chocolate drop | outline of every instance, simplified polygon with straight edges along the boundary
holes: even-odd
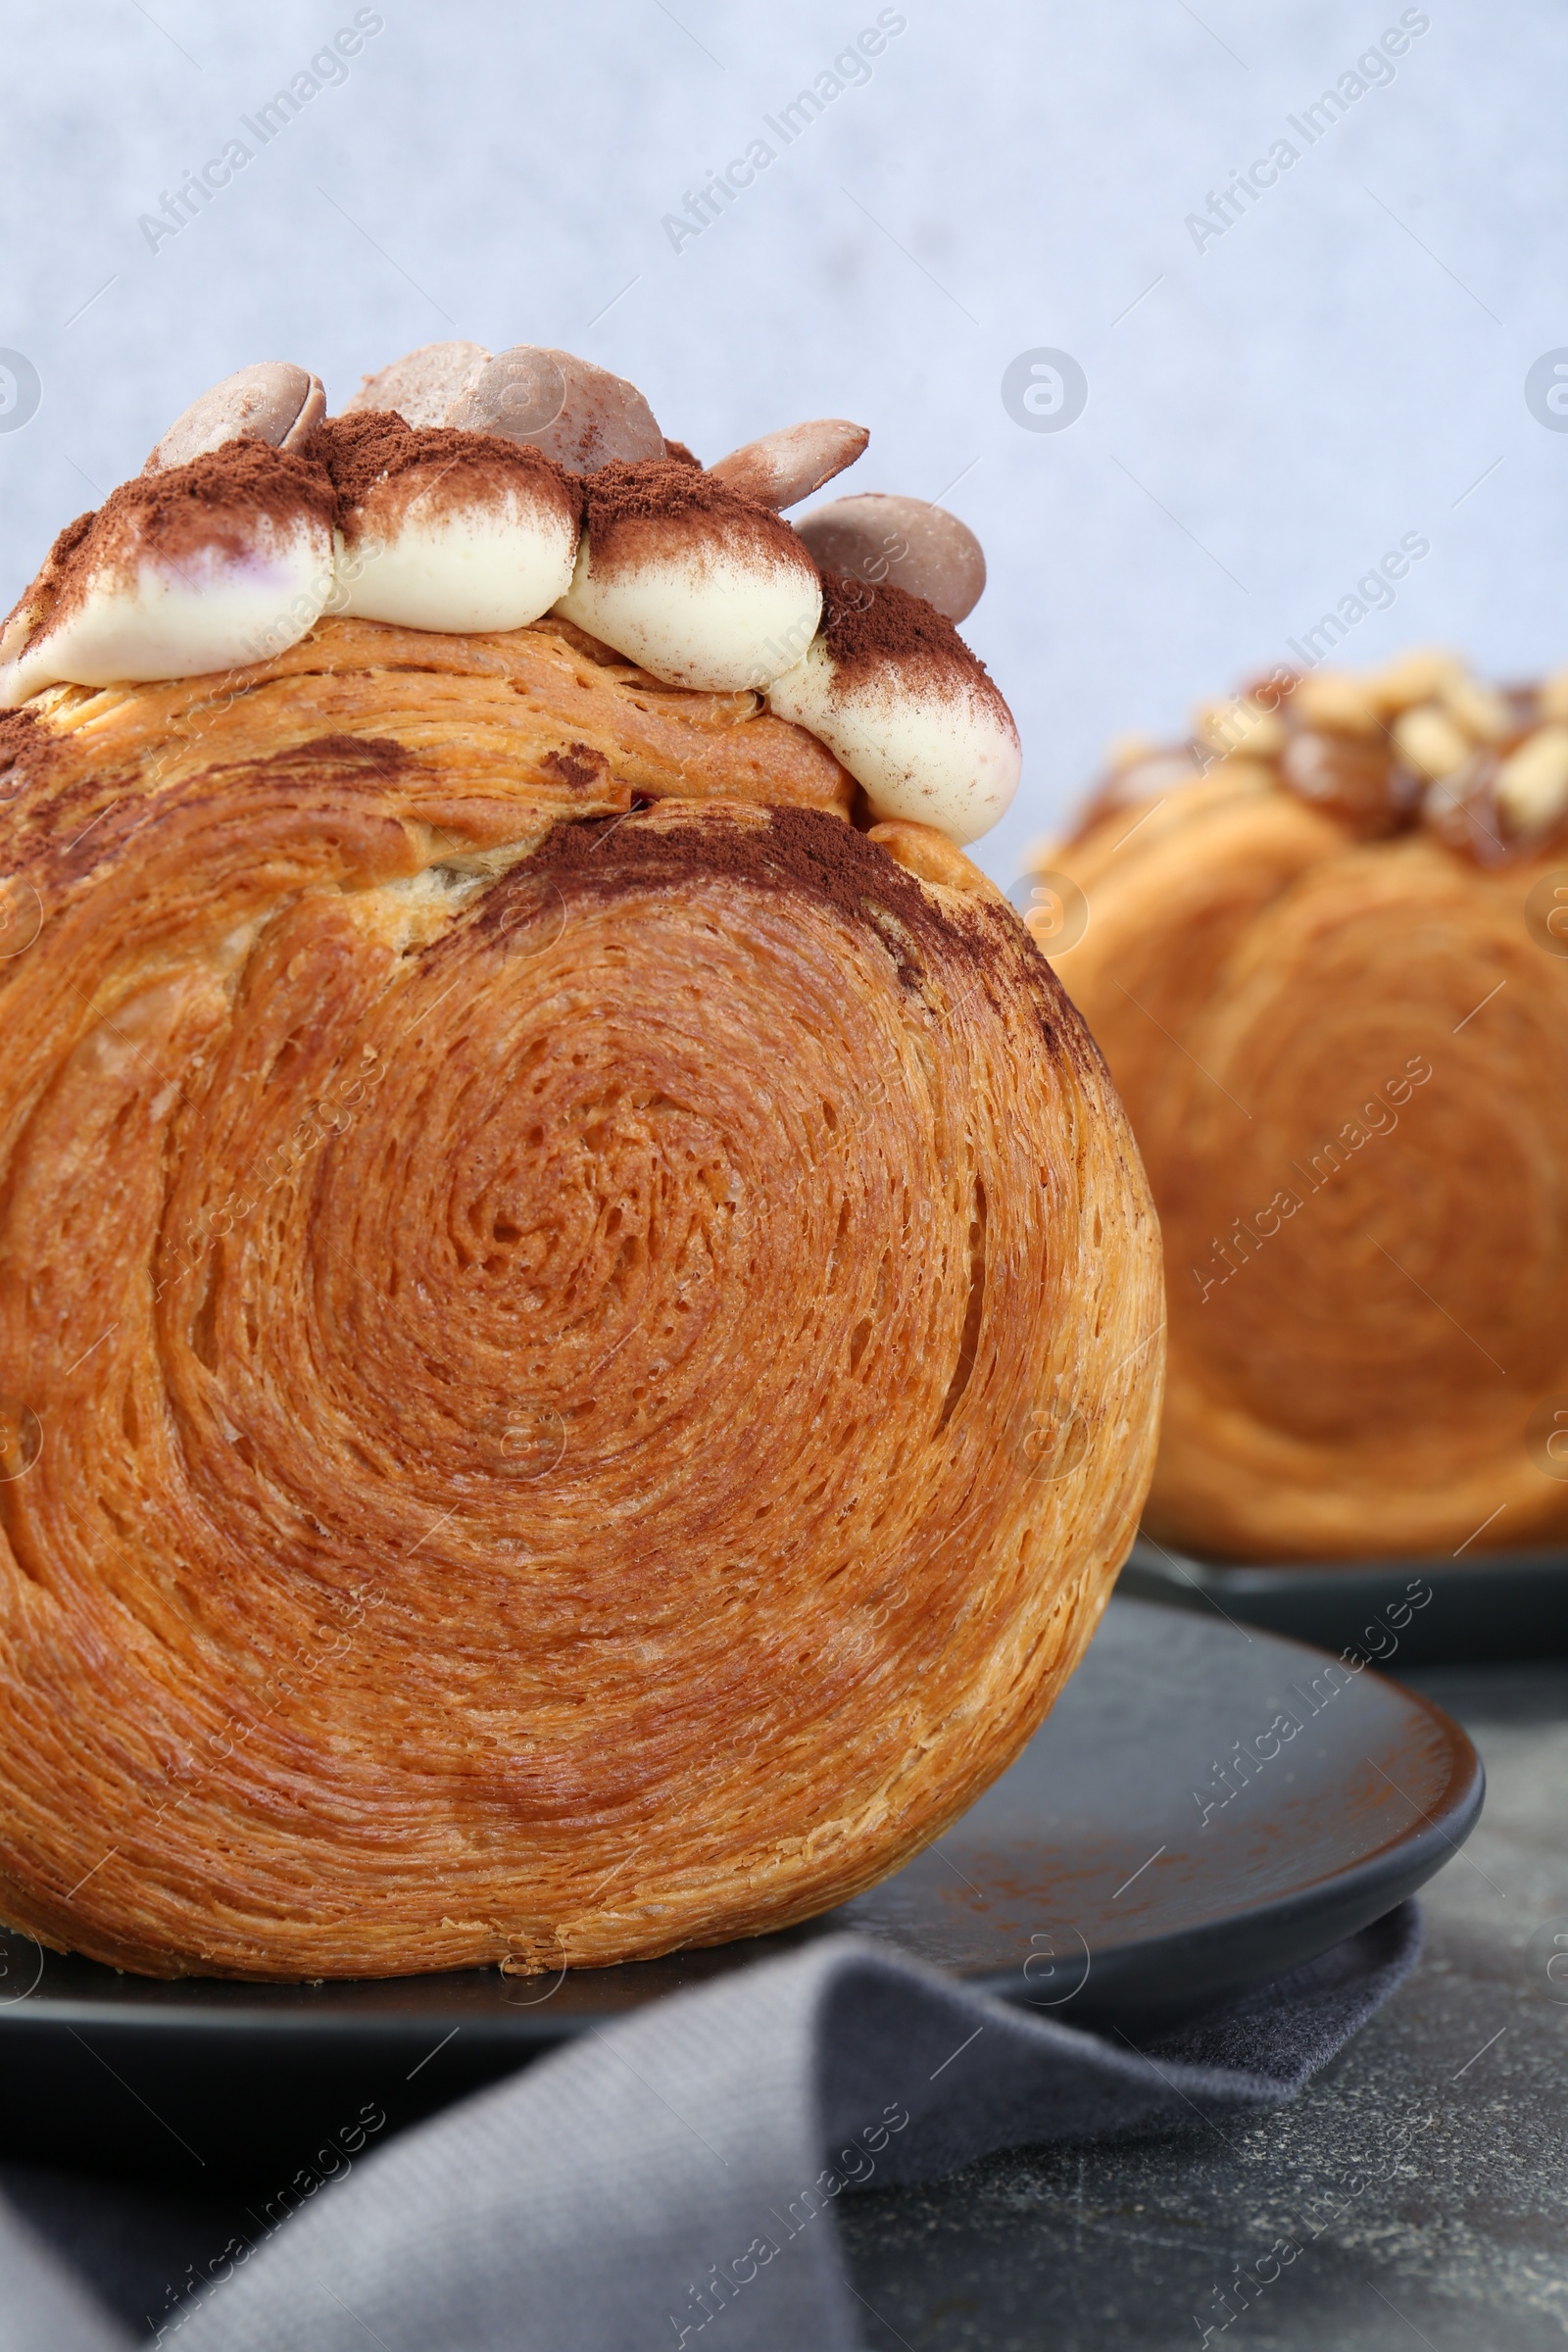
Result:
[[[209,389],[182,413],[155,446],[142,470],[156,472],[182,466],[237,440],[253,440],[290,452],[302,447],[325,414],[325,394],[318,378],[291,363],[266,362],[243,368]]]
[[[985,559],[977,538],[958,518],[937,505],[915,498],[884,494],[860,494],[836,501],[806,515],[795,527],[819,565],[836,570],[873,586],[885,582],[924,599],[956,624],[978,604],[986,582]]]

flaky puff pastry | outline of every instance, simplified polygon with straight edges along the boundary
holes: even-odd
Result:
[[[1315,808],[1280,784],[1266,763],[1226,759],[1201,781],[1152,773],[1147,793],[1109,794],[1073,841],[1040,857],[1069,887],[1042,893],[1062,935],[1081,934],[1054,962],[1105,1053],[1143,1151],[1163,1227],[1169,1309],[1169,1388],[1147,1525],[1157,1540],[1202,1553],[1301,1560],[1539,1544],[1568,1536],[1568,974],[1564,845],[1484,867],[1426,828],[1367,837],[1365,814]]]
[[[478,639],[330,620],[279,660],[221,681],[42,696],[6,725],[4,1024],[0,1346],[9,1415],[0,1527],[0,1913],[43,1939],[138,1971],[281,1978],[613,1962],[778,1927],[848,1898],[937,1836],[1016,1754],[1083,1652],[1136,1521],[1152,1460],[1161,1357],[1156,1228],[1125,1121],[1080,1020],[1012,912],[959,854],[918,824],[854,829],[849,779],[818,743],[738,697],[665,690],[561,623]]]

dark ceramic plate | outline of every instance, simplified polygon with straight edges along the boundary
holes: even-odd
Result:
[[[1396,1672],[1405,1666],[1502,1661],[1568,1655],[1568,1550],[1557,1548],[1316,1564],[1253,1565],[1196,1559],[1140,1537],[1122,1572],[1119,1589],[1124,1595],[1165,1601],[1318,1644],[1337,1653],[1348,1649]]]
[[[1369,1671],[1352,1675],[1300,1645],[1204,1617],[1118,1597],[1057,1708],[1019,1760],[954,1829],[897,1876],[832,1914],[786,1934],[612,1969],[509,1982],[493,1971],[392,1981],[264,1987],[197,1979],[163,1984],[47,1954],[17,1934],[0,1941],[0,2145],[7,2154],[203,2181],[287,2180],[316,2145],[354,2136],[362,2109],[397,2128],[625,2011],[845,1928],[858,1931],[1063,2022],[1118,2027],[1135,2038],[1315,1955],[1411,1894],[1456,1850],[1480,1813],[1483,1773],[1465,1734],[1426,1698]]]

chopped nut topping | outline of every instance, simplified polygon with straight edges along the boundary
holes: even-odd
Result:
[[[1489,866],[1541,854],[1555,838],[1568,845],[1568,667],[1538,683],[1492,685],[1474,677],[1454,654],[1418,647],[1361,675],[1324,668],[1297,678],[1283,668],[1232,696],[1199,706],[1190,744],[1159,747],[1143,735],[1117,738],[1078,825],[1081,833],[1118,808],[1188,790],[1211,775],[1292,793],[1370,841],[1421,827],[1475,861]]]

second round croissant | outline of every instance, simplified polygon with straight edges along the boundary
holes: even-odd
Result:
[[[1043,856],[1061,948],[1055,963],[1104,1048],[1148,1164],[1164,1233],[1171,1359],[1160,1453],[1146,1522],[1156,1539],[1200,1552],[1295,1560],[1537,1544],[1568,1536],[1568,881],[1561,800],[1568,783],[1568,734],[1533,694],[1486,695],[1453,662],[1420,656],[1367,681],[1325,674],[1219,710],[1241,741],[1140,758],[1115,777],[1069,843]]]

